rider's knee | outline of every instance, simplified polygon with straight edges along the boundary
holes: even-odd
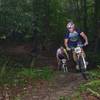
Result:
[[[86,58],[86,54],[84,50],[82,49],[83,56]]]
[[[78,59],[75,52],[73,52],[73,59],[76,63],[77,62],[77,58]]]

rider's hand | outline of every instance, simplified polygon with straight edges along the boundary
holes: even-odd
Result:
[[[88,44],[88,42],[86,42],[85,41],[84,46],[87,46]]]
[[[69,47],[65,48],[69,51],[71,50]]]

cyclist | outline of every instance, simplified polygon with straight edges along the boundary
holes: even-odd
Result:
[[[82,39],[83,37],[84,41],[85,39],[84,46],[88,45],[88,39],[84,32],[83,32],[76,28],[75,24],[71,21],[69,22],[68,22],[67,26],[66,26],[68,30],[68,33],[65,35],[64,40],[64,44],[67,50],[69,51],[72,49],[70,48],[77,47],[78,44],[82,44]],[[76,63],[76,69],[79,69],[79,67],[78,64],[79,66],[77,59],[77,57],[74,51],[73,53],[73,58]],[[85,54],[83,50],[82,50],[84,54],[85,57]],[[81,38],[81,37],[82,37],[82,38]]]

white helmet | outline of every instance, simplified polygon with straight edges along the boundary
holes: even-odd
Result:
[[[71,20],[69,23],[68,21],[67,28],[74,28],[75,26],[75,25]]]

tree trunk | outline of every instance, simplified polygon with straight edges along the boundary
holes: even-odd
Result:
[[[94,33],[95,31],[94,35],[95,33],[94,40],[95,40],[94,47],[94,52],[96,53],[98,50],[99,43],[100,37],[99,33],[100,35],[99,31],[100,33],[99,29],[99,24],[100,26],[99,20],[99,16],[100,18],[99,13],[99,7],[100,1],[99,0],[95,0],[94,11]]]
[[[37,9],[36,9],[38,5],[38,1],[37,0],[33,0],[33,11],[32,24],[32,29],[33,37],[32,35],[33,39],[32,37],[33,41],[33,43],[32,54],[36,57],[37,56],[38,46],[37,48],[38,44],[38,29],[37,31],[38,25],[37,24],[38,16]]]
[[[83,15],[83,19],[84,31],[87,32],[88,32],[87,23],[87,17],[88,19],[87,10],[87,0],[83,0],[83,10],[84,8]]]

